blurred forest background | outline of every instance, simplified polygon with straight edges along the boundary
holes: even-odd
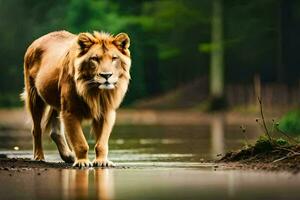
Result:
[[[151,1],[143,0],[60,0],[43,1],[39,0],[0,0],[0,107],[7,107],[21,106],[19,95],[23,87],[23,57],[26,49],[33,40],[49,32],[63,29],[75,33],[97,30],[102,30],[116,34],[120,32],[127,32],[131,37],[132,67],[132,80],[128,94],[123,105],[150,108],[202,108],[213,98],[225,100],[229,106],[248,105],[256,104],[256,94],[261,93],[267,105],[288,106],[298,106],[300,99],[299,77],[300,73],[300,58],[299,54],[300,38],[300,0],[253,0],[249,1],[237,0],[174,0]]]

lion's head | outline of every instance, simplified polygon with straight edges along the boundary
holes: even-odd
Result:
[[[93,34],[87,33],[83,33],[79,34],[77,41],[79,46],[79,50],[78,55],[74,62],[75,80],[80,87],[85,87],[85,89],[91,90],[95,89],[102,90],[112,90],[118,88],[118,83],[120,78],[124,77],[128,79],[130,78],[129,72],[130,66],[130,54],[129,50],[130,40],[127,34],[121,33],[115,36],[110,35],[106,33],[100,32],[94,32]]]
[[[78,94],[82,96],[93,111],[95,116],[99,116],[99,112],[100,108],[98,108],[99,105],[98,98],[100,94],[101,101],[107,101],[100,107],[107,107],[109,103],[113,108],[118,107],[127,90],[130,77],[129,71],[131,64],[130,51],[129,53],[130,39],[126,33],[121,33],[115,36],[101,32],[94,32],[93,34],[89,33],[82,33],[77,36],[77,46],[78,50],[73,63],[74,82],[75,81]]]

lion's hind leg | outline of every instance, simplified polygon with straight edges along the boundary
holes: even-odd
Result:
[[[52,108],[49,109],[48,114],[45,121],[45,127],[46,131],[50,129],[50,136],[55,143],[57,147],[61,158],[67,163],[74,163],[75,159],[75,156],[71,151],[67,143],[65,136],[64,130],[61,124],[59,119],[59,115],[57,111]]]
[[[31,132],[33,137],[33,147],[34,159],[37,160],[44,160],[44,155],[42,145],[42,134],[41,123],[42,119],[45,109],[45,104],[40,96],[39,96],[35,87],[27,85],[28,87],[25,88],[25,92],[23,93],[23,97],[25,101],[26,106],[31,116],[33,124],[32,123],[32,128]]]

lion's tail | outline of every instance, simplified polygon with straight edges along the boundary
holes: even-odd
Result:
[[[24,92],[20,94],[21,100],[25,101],[25,106],[27,110],[31,115],[32,116],[37,113],[43,113],[43,111],[45,107],[44,103],[40,97],[39,96],[37,90],[35,86],[35,82],[34,78],[30,75],[29,71],[36,63],[35,59],[37,58],[36,52],[35,48],[31,47],[29,47],[26,52],[25,54],[24,61],[24,83],[25,87],[24,88]]]

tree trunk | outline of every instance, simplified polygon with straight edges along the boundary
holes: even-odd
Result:
[[[212,5],[212,17],[211,26],[212,28],[211,32],[212,48],[211,54],[210,75],[210,92],[212,104],[212,109],[219,109],[224,106],[224,64],[223,35],[223,0],[213,0]]]

